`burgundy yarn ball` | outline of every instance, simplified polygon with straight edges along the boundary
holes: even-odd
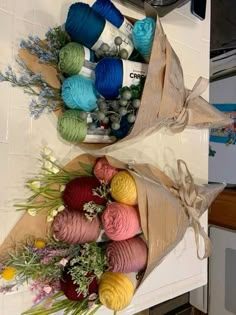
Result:
[[[63,275],[62,279],[60,281],[61,290],[62,290],[66,297],[70,300],[75,301],[80,301],[87,297],[82,294],[78,294],[76,291],[77,288],[78,290],[78,285],[77,285],[73,283],[71,275],[68,272],[68,270],[66,270]],[[95,279],[90,283],[89,288],[89,293],[87,296],[93,293],[97,293],[98,291],[98,283],[96,279]]]
[[[54,236],[58,241],[62,241],[71,244],[77,244],[75,243],[81,244],[94,241],[98,239],[101,229],[99,217],[95,217],[92,221],[86,219],[83,212],[71,210],[66,209],[58,214],[55,218],[52,224],[52,232]]]
[[[82,177],[76,178],[68,183],[66,186],[62,196],[65,205],[70,209],[75,210],[82,211],[83,207],[84,204],[90,201],[94,201],[97,204],[101,205],[105,205],[106,201],[105,199],[101,198],[98,196],[93,195],[93,191],[92,190],[102,185],[100,184],[99,180],[95,177],[88,176],[84,176]]]

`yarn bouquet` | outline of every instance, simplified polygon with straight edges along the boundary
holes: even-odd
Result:
[[[0,251],[1,263],[0,276],[3,282],[0,292],[7,293],[26,282],[36,295],[33,308],[25,311],[23,315],[49,315],[61,310],[65,314],[94,314],[102,305],[116,312],[123,310],[130,304],[137,289],[185,234],[187,227],[191,226],[194,230],[196,237],[197,253],[200,259],[199,239],[203,237],[205,249],[202,259],[210,255],[210,242],[199,221],[200,217],[224,186],[202,187],[195,185],[184,161],[178,161],[179,181],[175,182],[159,169],[149,164],[124,163],[109,156],[97,157],[85,154],[77,157],[64,167],[59,165],[47,148],[42,155],[42,172],[26,183],[32,194],[25,202],[16,204],[17,209],[26,211],[1,246]]]
[[[206,87],[205,80],[198,81],[192,92],[185,89],[181,65],[177,56],[167,40],[158,17],[147,11],[147,17],[140,21],[131,21],[124,17],[110,0],[96,0],[92,6],[79,2],[72,4],[68,9],[68,13],[64,25],[49,29],[44,39],[29,35],[28,40],[22,39],[20,46],[18,64],[21,70],[18,77],[11,67],[4,73],[0,72],[0,81],[8,81],[14,86],[22,87],[31,98],[29,109],[32,116],[37,119],[44,112],[55,112],[58,118],[57,129],[60,136],[63,140],[73,143],[95,143],[112,144],[113,149],[120,140],[122,146],[127,141],[148,135],[165,125],[174,132],[182,131],[186,126],[203,127],[221,126],[229,123],[229,119],[222,113],[216,110],[199,96]]]

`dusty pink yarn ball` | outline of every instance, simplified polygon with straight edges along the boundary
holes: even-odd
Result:
[[[140,228],[140,222],[138,210],[135,207],[120,203],[116,202],[112,202],[107,206],[102,215],[102,222],[106,235],[112,240],[120,241],[121,240],[125,240],[130,238],[136,235]]]
[[[121,241],[117,241],[111,242],[108,246],[106,250],[106,254],[108,266],[110,271],[115,272],[122,272],[126,273],[133,272],[137,272],[144,269],[147,265],[148,251],[146,243],[139,237],[135,237],[127,240]]]
[[[95,165],[94,168],[94,174],[97,179],[106,183],[110,183],[111,179],[117,174],[119,170],[116,168],[110,165],[107,160],[106,157],[102,157],[97,160]]]
[[[52,225],[52,230],[53,234],[57,240],[65,242],[70,244],[74,244],[78,243],[80,244],[88,242],[96,241],[101,231],[99,218],[97,217],[92,221],[88,221],[85,217],[83,213],[79,211],[68,210],[64,210],[64,211],[58,214],[55,218]]]

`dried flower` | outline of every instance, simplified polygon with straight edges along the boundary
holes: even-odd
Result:
[[[41,240],[36,240],[34,243],[34,247],[38,249],[44,248],[46,245],[45,241]]]
[[[16,269],[14,267],[8,266],[10,267],[6,267],[1,273],[2,278],[5,280],[9,281],[14,279],[16,273]]]
[[[28,214],[32,216],[36,216],[37,212],[37,210],[32,208],[28,208],[30,209],[27,209]]]
[[[103,211],[105,207],[101,205],[96,204],[94,201],[92,201],[85,203],[83,206],[83,210],[85,213],[85,217],[90,221],[92,221],[97,215]]]

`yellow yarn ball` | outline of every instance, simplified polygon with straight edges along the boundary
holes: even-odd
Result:
[[[132,283],[128,277],[124,273],[106,272],[102,275],[99,285],[99,298],[102,304],[108,308],[115,311],[119,311],[127,307],[130,303],[134,294],[135,289]]]
[[[136,184],[132,176],[126,171],[119,171],[113,178],[111,182],[111,194],[114,199],[118,202],[124,203],[128,205],[133,205],[131,206],[137,205],[137,193]]]

